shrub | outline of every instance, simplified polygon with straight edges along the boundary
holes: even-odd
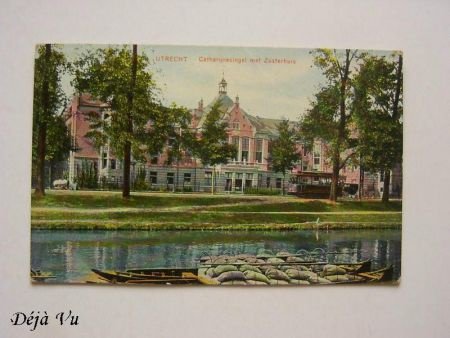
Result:
[[[245,188],[244,190],[244,194],[257,195],[280,195],[281,191],[280,189],[265,188],[261,188],[254,187],[250,188]]]

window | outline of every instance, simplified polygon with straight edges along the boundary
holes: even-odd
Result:
[[[282,180],[281,178],[277,178],[276,181],[276,188],[281,188],[282,186]]]
[[[251,188],[252,186],[253,175],[252,173],[248,173],[246,174],[245,187],[247,188]]]
[[[238,159],[239,143],[239,137],[237,136],[233,136],[232,139],[232,143],[236,148],[236,153],[235,153],[236,155],[234,159],[236,162]]]
[[[242,145],[241,160],[246,162],[248,161],[249,147],[249,139],[248,137],[244,137],[243,139],[242,137]]]
[[[314,156],[314,165],[320,165],[320,154],[315,153]]]
[[[151,161],[150,159],[151,164],[157,164],[158,162],[158,156],[157,154],[153,154],[152,156],[151,154]]]
[[[226,177],[225,184],[225,191],[231,191],[232,189],[232,173],[230,172],[225,172],[225,179]]]
[[[205,174],[205,185],[207,186],[211,186],[212,184],[212,172],[210,171],[206,171]]]
[[[258,181],[257,185],[258,187],[262,187],[262,174],[258,174]]]
[[[232,124],[232,129],[238,130],[240,129],[240,125],[238,121],[234,121]]]
[[[110,168],[112,169],[116,169],[116,161],[115,159],[111,159],[110,162]]]
[[[381,171],[380,174],[380,182],[384,182],[384,175],[385,177],[384,171]]]
[[[184,183],[190,183],[191,181],[191,173],[184,173]]]
[[[172,172],[168,172],[167,175],[167,184],[174,184],[174,173]]]
[[[266,179],[266,187],[269,188],[271,184],[271,179],[272,178],[268,177]]]
[[[313,154],[313,169],[316,170],[320,170],[321,156],[321,149],[320,144],[316,144],[314,145]]]
[[[104,152],[102,158],[102,169],[106,168],[107,166],[107,154],[108,153]]]
[[[263,140],[261,139],[256,139],[255,142],[256,143],[255,148],[255,161],[258,163],[262,163],[262,156]]]
[[[157,184],[157,172],[153,171],[151,171],[150,174],[150,180],[151,184]]]
[[[242,191],[242,187],[243,179],[242,181],[243,175],[242,173],[236,173],[235,176],[235,190],[238,191]]]
[[[171,148],[175,146],[176,144],[176,138],[174,137],[169,137],[168,142],[168,147]]]

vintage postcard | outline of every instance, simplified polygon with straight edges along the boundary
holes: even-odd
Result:
[[[133,45],[43,44],[35,47],[31,198],[31,281],[38,283],[99,283],[129,285],[310,286],[314,285],[399,283],[401,272],[403,114],[403,56],[401,52],[346,49],[299,49],[291,48]]]

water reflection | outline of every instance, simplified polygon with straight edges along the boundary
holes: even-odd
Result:
[[[320,247],[329,252],[336,252],[336,256],[329,256],[330,261],[334,259],[340,262],[354,262],[372,258],[372,268],[380,268],[390,264],[394,264],[394,277],[399,278],[401,269],[401,232],[397,230],[367,231],[353,230],[321,232],[318,236],[315,231],[263,232],[228,232],[198,231],[179,232],[169,231],[65,231],[33,230],[31,248],[31,268],[52,272],[56,277],[55,282],[76,282],[83,281],[92,268],[123,270],[144,267],[195,267],[200,257],[206,254],[213,255],[229,254],[234,255],[242,253],[256,254],[262,250],[275,252],[284,251],[294,253],[302,249],[310,251]]]

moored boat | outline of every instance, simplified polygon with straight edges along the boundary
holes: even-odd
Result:
[[[52,279],[56,278],[52,273],[48,272],[43,272],[39,270],[35,270],[31,269],[30,272],[30,276],[33,281],[39,282],[43,282],[47,280],[48,279]]]
[[[100,281],[115,284],[193,284],[216,285],[296,285],[319,284],[337,284],[360,283],[388,281],[392,279],[392,266],[374,271],[357,271],[347,270],[348,265],[287,265],[280,266],[267,264],[258,266],[254,265],[243,265],[238,263],[234,265],[226,264],[212,266],[204,265],[197,269],[191,268],[184,269],[180,268],[155,268],[131,269],[124,272],[92,269],[95,274],[99,276]],[[367,260],[350,266],[367,268]],[[321,270],[316,270],[320,266]]]
[[[100,277],[102,281],[107,281],[114,284],[116,283],[139,284],[196,284],[198,281],[196,274],[194,274],[192,269],[184,269],[170,268],[168,269],[161,268],[157,269],[136,269],[128,270],[124,272],[108,270],[102,270],[92,269],[92,271]]]

